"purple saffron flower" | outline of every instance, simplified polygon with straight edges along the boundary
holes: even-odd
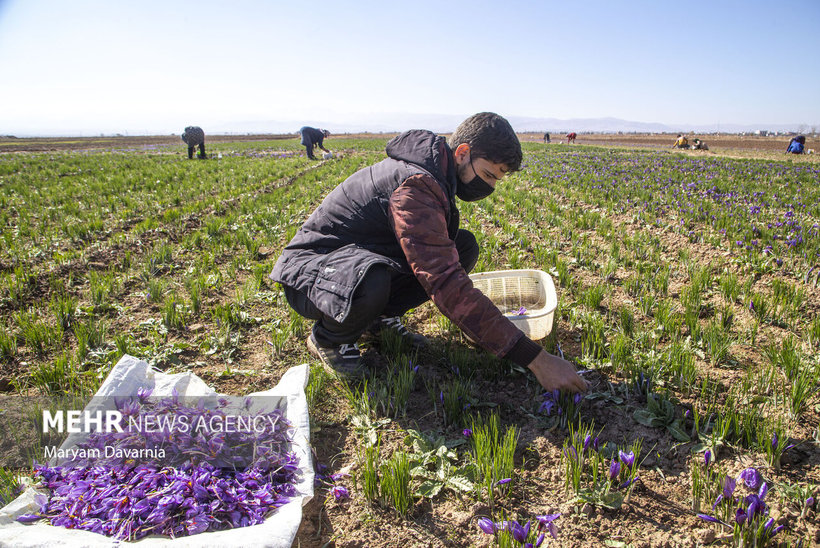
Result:
[[[513,521],[511,525],[511,532],[514,539],[518,542],[523,544],[526,540],[528,536],[531,525],[530,521],[527,522],[525,526],[520,525],[517,521]]]
[[[331,488],[331,492],[334,496],[336,501],[345,500],[349,498],[349,493],[348,489],[342,486],[335,486]]]
[[[736,511],[735,520],[737,524],[742,526],[745,522],[747,519],[747,514],[742,508],[738,508]]]
[[[211,521],[205,513],[198,513],[185,521],[185,526],[189,535],[197,534],[207,530]]]
[[[768,485],[764,482],[763,481],[758,492],[758,497],[759,495],[760,500],[764,500],[769,489]]]
[[[762,477],[760,473],[754,468],[750,467],[742,471],[737,479],[742,479],[747,487],[752,490],[757,490],[762,482]]]
[[[497,486],[504,485],[510,482],[511,482],[511,478],[503,478],[505,479],[498,480],[495,485]]]
[[[628,453],[624,453],[623,451],[619,451],[619,458],[624,465],[629,468],[633,466],[635,459],[635,455],[633,451],[631,451]]]
[[[815,502],[815,498],[813,496],[809,496],[806,500],[805,502],[805,506],[807,507],[811,507],[813,506]]]
[[[609,477],[612,481],[617,478],[620,472],[621,468],[620,462],[614,459],[613,458],[609,471]]]
[[[539,529],[546,529],[554,539],[557,539],[557,528],[554,522],[557,518],[561,516],[560,512],[554,514],[542,515],[535,518],[538,525]]]
[[[462,433],[465,437],[470,438],[472,435],[472,430],[468,428],[464,428],[466,429],[463,429]]]
[[[712,455],[711,450],[707,449],[705,453],[704,454],[704,464],[708,469],[709,463],[710,465]]]
[[[16,520],[21,523],[31,523],[38,520],[42,519],[44,517],[37,514],[27,513],[28,514],[23,514],[17,517]]]
[[[153,389],[149,388],[143,388],[145,387],[137,389],[137,396],[140,403],[145,403],[153,392]]]
[[[491,519],[484,517],[478,519],[477,523],[479,527],[484,533],[489,534],[496,534],[497,530],[496,524]]]
[[[593,448],[595,452],[598,452],[599,450],[599,437],[598,439],[597,435],[593,441]]]
[[[750,520],[754,518],[757,513],[762,513],[765,508],[765,504],[757,495],[753,494],[747,496],[745,500],[748,503],[747,514]]]
[[[774,432],[772,437],[771,446],[773,451],[777,451],[778,441],[778,436],[776,432]]]
[[[727,499],[732,497],[736,487],[736,480],[728,476],[727,475],[724,482],[723,493],[723,497]]]
[[[623,489],[634,483],[640,478],[637,474],[634,478],[628,479],[619,486],[619,489]]]
[[[706,514],[704,514],[700,513],[696,516],[706,521],[727,525],[722,520]]]
[[[591,435],[587,434],[584,440],[583,445],[583,451],[585,452],[589,447],[591,443],[592,439]]]

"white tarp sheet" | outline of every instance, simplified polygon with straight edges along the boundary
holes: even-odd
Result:
[[[313,496],[314,474],[309,439],[310,428],[307,402],[304,390],[308,380],[309,365],[304,364],[290,368],[275,387],[269,390],[245,395],[277,398],[294,430],[292,449],[298,457],[302,481],[295,486],[299,495],[277,510],[262,524],[222,531],[201,533],[172,540],[166,537],[147,537],[135,542],[123,542],[95,533],[52,526],[43,520],[30,524],[19,523],[14,519],[20,515],[40,511],[34,497],[41,492],[30,486],[17,498],[0,510],[0,547],[106,547],[126,544],[148,548],[162,546],[193,548],[240,546],[244,548],[290,548],[302,518],[302,508]],[[147,363],[125,354],[114,367],[95,395],[95,401],[97,396],[117,396],[136,395],[139,388],[153,388],[151,396],[168,397],[175,388],[180,397],[196,397],[215,398],[218,394],[193,373],[166,374],[151,369]],[[71,447],[78,441],[75,434],[71,434],[62,445],[61,450]]]

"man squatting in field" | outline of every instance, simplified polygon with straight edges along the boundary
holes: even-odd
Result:
[[[199,146],[199,154],[198,156],[201,160],[206,158],[204,142],[205,142],[205,137],[204,132],[199,126],[187,126],[181,136],[182,140],[188,145],[188,158],[192,160],[194,150],[196,146]]]
[[[269,277],[283,285],[287,301],[300,315],[316,321],[307,341],[308,350],[326,366],[347,377],[363,375],[357,340],[365,331],[394,330],[418,347],[427,343],[423,336],[409,332],[401,322],[401,316],[430,299],[444,315],[456,324],[469,338],[493,354],[529,368],[545,389],[586,390],[586,383],[577,374],[572,364],[549,353],[519,330],[484,294],[474,287],[468,275],[477,263],[479,248],[474,234],[460,227],[456,199],[474,201],[488,196],[507,173],[520,169],[523,154],[518,139],[508,121],[494,113],[479,113],[465,120],[448,140],[427,130],[412,130],[393,138],[386,146],[387,159],[353,174],[327,195],[285,248]]]
[[[307,155],[309,159],[316,159],[313,153],[314,148],[317,146],[325,152],[329,152],[323,145],[323,139],[330,136],[329,131],[305,126],[299,130],[301,137],[301,143],[306,149]]]

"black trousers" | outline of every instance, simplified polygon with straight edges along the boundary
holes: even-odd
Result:
[[[193,155],[196,145],[189,145],[188,148],[188,158],[191,159],[193,158]],[[200,143],[199,145],[200,155],[201,158],[205,158],[205,148],[204,143]]]
[[[374,265],[365,274],[353,296],[351,310],[344,322],[338,322],[331,316],[324,314],[310,301],[305,293],[288,287],[284,288],[286,298],[291,307],[302,316],[316,321],[313,327],[313,335],[320,346],[328,347],[355,343],[368,327],[380,316],[400,316],[430,299],[414,275],[401,273],[385,265]],[[467,230],[459,229],[455,241],[460,263],[469,274],[478,261],[479,248],[474,235]]]

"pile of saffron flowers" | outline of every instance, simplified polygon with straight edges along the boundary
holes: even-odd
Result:
[[[18,516],[18,522],[29,523],[44,519],[56,526],[91,531],[123,540],[136,540],[149,535],[177,537],[262,523],[272,512],[298,494],[295,485],[300,479],[298,458],[290,449],[293,429],[280,410],[250,413],[252,402],[249,398],[244,405],[250,416],[259,418],[253,431],[222,431],[181,429],[153,432],[136,432],[130,427],[122,432],[93,432],[78,447],[82,449],[104,448],[164,450],[163,459],[146,459],[140,462],[122,457],[92,460],[93,451],[85,451],[84,456],[59,466],[35,465],[35,475],[50,493],[39,498],[40,510],[35,513]],[[160,413],[168,417],[186,417],[185,423],[194,424],[205,418],[212,424],[230,416],[228,399],[220,399],[218,409],[209,409],[200,404],[192,407],[184,405],[176,396],[148,401],[149,392],[141,392],[138,397],[117,401],[117,407],[126,417]]]
[[[496,522],[486,517],[480,518],[477,523],[479,527],[484,533],[495,535],[497,541],[503,535],[509,537],[520,546],[524,548],[537,548],[543,543],[547,532],[555,539],[557,539],[557,528],[554,522],[561,514],[557,513],[535,517],[536,525],[533,529],[531,521],[527,521],[525,525],[521,525],[517,520],[504,520]]]
[[[733,539],[735,546],[764,546],[779,532],[783,529],[784,525],[775,526],[775,520],[768,516],[769,510],[765,501],[769,488],[759,471],[754,468],[746,468],[735,478],[727,476],[723,478],[723,490],[712,505],[714,516],[703,514],[697,514],[700,518],[706,521],[716,523],[733,529]],[[741,493],[739,487],[744,488],[746,494]]]

